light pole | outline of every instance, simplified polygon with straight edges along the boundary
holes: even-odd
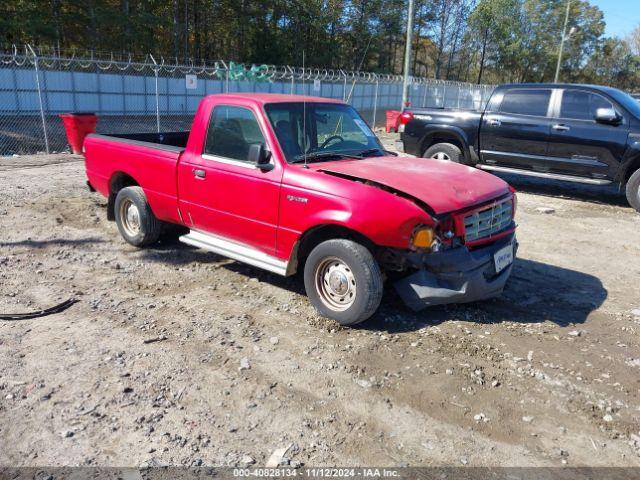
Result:
[[[407,21],[406,43],[405,46],[404,71],[402,97],[401,112],[405,109],[408,99],[409,75],[410,61],[412,46],[413,15],[414,9],[414,0],[409,0],[408,16]]]
[[[562,60],[563,50],[565,40],[569,38],[575,31],[575,27],[572,28],[567,36],[566,31],[569,17],[570,7],[571,0],[567,0],[567,5],[564,23],[562,35],[559,50],[558,58],[554,80],[554,83],[558,83],[559,79],[560,69]]]

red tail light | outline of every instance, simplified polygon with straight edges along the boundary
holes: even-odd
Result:
[[[403,112],[400,116],[399,120],[400,124],[404,125],[408,123],[412,120],[413,116],[414,115],[410,112]]]

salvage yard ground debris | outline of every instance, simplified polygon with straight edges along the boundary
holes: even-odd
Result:
[[[65,310],[77,302],[77,299],[67,299],[67,300],[51,307],[35,311],[24,313],[0,314],[0,320],[20,320],[37,318],[50,315],[61,312]]]
[[[76,156],[50,156],[48,165],[43,156],[0,159],[0,312],[34,311],[75,296],[80,301],[63,312],[43,318],[0,324],[0,464],[19,466],[86,465],[264,465],[278,452],[278,464],[299,465],[640,466],[640,217],[615,190],[504,177],[518,189],[519,257],[507,289],[500,299],[475,304],[434,308],[415,314],[406,309],[390,289],[377,316],[355,329],[342,328],[317,316],[305,296],[300,278],[285,279],[169,240],[147,250],[136,250],[121,239],[114,224],[106,221],[105,200],[86,189],[83,165]],[[539,208],[552,209],[554,214],[541,214]],[[394,137],[383,136],[389,147]]]

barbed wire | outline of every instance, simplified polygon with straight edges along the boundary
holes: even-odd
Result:
[[[279,94],[312,92],[321,97],[338,99],[352,105],[376,127],[384,110],[399,108],[401,101],[402,76],[383,73],[285,65],[247,64],[219,59],[214,61],[186,61],[149,54],[143,55],[35,48],[28,44],[23,46],[0,47],[0,72],[4,81],[0,87],[5,98],[0,108],[0,155],[61,151],[67,148],[64,134],[58,114],[71,111],[94,112],[100,117],[98,131],[107,133],[179,131],[189,130],[200,97],[206,93],[267,92]],[[412,77],[409,95],[412,104],[423,107],[480,109],[490,96],[493,86],[418,77]]]
[[[39,64],[49,69],[63,68],[68,69],[78,68],[84,70],[97,69],[104,71],[116,70],[123,72],[130,70],[140,72],[150,69],[157,74],[173,74],[177,72],[183,75],[194,74],[230,80],[309,81],[375,83],[402,83],[403,76],[394,74],[311,67],[303,67],[284,65],[256,64],[237,63],[229,61],[217,60],[209,62],[203,61],[197,64],[192,60],[186,63],[179,63],[176,59],[168,62],[162,57],[156,62],[151,54],[140,56],[141,60],[136,60],[134,54],[123,54],[87,52],[81,57],[76,50],[60,50],[52,48],[29,48],[28,44],[23,48],[13,45],[9,48],[4,48],[5,53],[0,53],[0,62],[6,65],[11,64],[21,67],[28,63],[33,64],[37,58]],[[454,81],[412,76],[411,83],[416,84],[463,86],[473,85],[467,82]],[[474,85],[478,89],[485,85]]]

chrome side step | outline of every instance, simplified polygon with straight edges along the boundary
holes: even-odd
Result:
[[[551,179],[587,184],[600,185],[612,184],[612,181],[604,179],[586,178],[567,175],[533,171],[497,166],[481,164],[477,164],[478,167],[484,170],[494,171],[513,174],[537,177]]]
[[[192,230],[188,234],[183,235],[179,238],[181,242],[216,253],[221,255],[283,276],[287,276],[287,268],[288,262],[284,261],[248,246],[241,244],[213,235]]]

